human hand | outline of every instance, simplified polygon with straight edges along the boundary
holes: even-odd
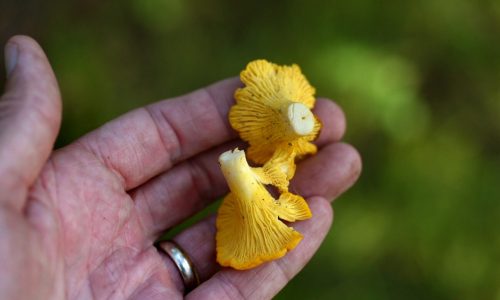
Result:
[[[7,86],[0,102],[0,216],[0,299],[178,299],[183,297],[184,289],[179,273],[173,263],[158,252],[153,244],[164,230],[174,227],[228,191],[216,159],[221,153],[242,144],[228,124],[227,113],[233,102],[233,91],[242,84],[235,78],[222,81],[184,96],[155,103],[128,113],[56,151],[52,148],[60,126],[61,112],[60,96],[55,76],[41,48],[30,38],[18,36],[11,39],[6,46]],[[345,117],[337,105],[327,100],[319,100],[314,111],[324,124],[317,142],[320,152],[300,163],[290,189],[307,199],[313,214],[311,220],[295,223],[295,228],[305,236],[302,242],[284,257],[247,271],[220,268],[215,261],[215,216],[205,219],[178,234],[174,239],[190,256],[199,273],[202,284],[185,296],[194,299],[270,299],[304,266],[318,248],[330,227],[333,215],[329,200],[336,197],[352,185],[360,174],[361,164],[359,156],[351,146],[339,142],[345,130]]]

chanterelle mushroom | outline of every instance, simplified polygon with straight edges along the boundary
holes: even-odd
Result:
[[[242,270],[254,267],[264,262],[282,257],[289,250],[293,249],[302,239],[302,235],[298,232],[284,224],[281,220],[291,221],[303,220],[311,217],[311,213],[305,201],[302,197],[286,192],[282,193],[279,199],[275,199],[268,191],[264,184],[272,181],[267,170],[263,168],[253,168],[248,165],[244,151],[236,149],[232,151],[224,152],[219,158],[221,168],[231,191],[225,198],[219,210],[216,223],[217,229],[216,241],[217,245],[217,261],[223,266],[228,266]]]
[[[262,168],[252,168],[258,175],[260,180],[263,184],[267,184],[275,186],[279,189],[280,192],[287,192],[288,188],[289,182],[295,173],[296,168],[295,161],[296,153],[294,147],[287,147],[283,148],[278,148],[273,155],[270,160],[266,162]]]
[[[280,66],[264,60],[256,60],[249,63],[245,70],[241,72],[240,77],[245,86],[235,92],[236,103],[229,112],[229,119],[232,126],[239,133],[241,138],[249,143],[248,158],[257,163],[264,164],[270,159],[278,148],[293,148],[296,156],[316,153],[316,146],[309,142],[315,139],[319,132],[321,125],[311,111],[315,102],[314,94],[315,90],[308,82],[297,65],[287,66]]]

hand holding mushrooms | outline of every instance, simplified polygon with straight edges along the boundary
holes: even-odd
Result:
[[[296,66],[282,67],[261,60],[251,63],[239,78],[230,78],[182,96],[159,101],[131,111],[107,123],[59,149],[53,150],[62,117],[61,96],[55,75],[41,47],[31,38],[18,36],[9,40],[5,50],[7,81],[0,105],[0,230],[2,241],[0,250],[0,299],[201,299],[269,299],[281,290],[306,264],[320,246],[331,225],[333,217],[330,201],[349,188],[359,176],[361,165],[359,156],[353,147],[341,142],[345,129],[345,117],[339,106],[329,99],[314,99],[314,91]],[[175,228],[215,200],[226,195],[218,215],[211,216],[188,227],[171,238],[187,253],[198,271],[201,284],[186,295],[182,279],[176,266],[157,251],[153,244],[165,231]]]

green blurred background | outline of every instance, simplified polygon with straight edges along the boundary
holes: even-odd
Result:
[[[344,107],[348,120],[347,141],[359,148],[364,161],[363,174],[356,186],[335,202],[336,221],[323,246],[308,266],[278,295],[276,299],[500,299],[500,1],[433,0],[405,1],[392,0],[314,1],[218,1],[186,0],[64,1],[0,0],[0,42],[4,43],[10,35],[17,33],[29,34],[39,40],[51,60],[60,83],[64,100],[64,119],[58,146],[63,146],[82,134],[131,109],[156,100],[182,94],[224,78],[237,75],[251,59],[265,58],[280,64],[298,63],[320,95],[334,99]]]

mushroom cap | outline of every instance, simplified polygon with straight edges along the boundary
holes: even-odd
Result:
[[[248,158],[257,163],[263,164],[271,158],[277,148],[290,146],[296,148],[295,152],[298,157],[316,152],[316,147],[309,142],[316,138],[321,128],[321,123],[310,111],[315,104],[314,89],[306,79],[297,65],[287,66],[280,66],[264,60],[256,60],[249,63],[244,71],[240,75],[245,87],[238,89],[235,93],[236,104],[230,109],[229,118],[232,127],[239,132],[241,138],[249,143]]]
[[[270,194],[261,180],[270,181],[265,172],[261,172],[260,168],[251,168],[246,161],[244,151],[236,149],[222,154],[219,159],[223,173],[227,181],[231,191],[225,198],[219,209],[216,224],[217,230],[216,239],[217,261],[223,266],[228,266],[241,270],[252,268],[264,262],[282,257],[288,251],[294,248],[302,238],[301,234],[285,224],[281,220],[289,221],[304,220],[311,217],[311,212],[305,200],[299,196],[285,191],[277,200]]]

